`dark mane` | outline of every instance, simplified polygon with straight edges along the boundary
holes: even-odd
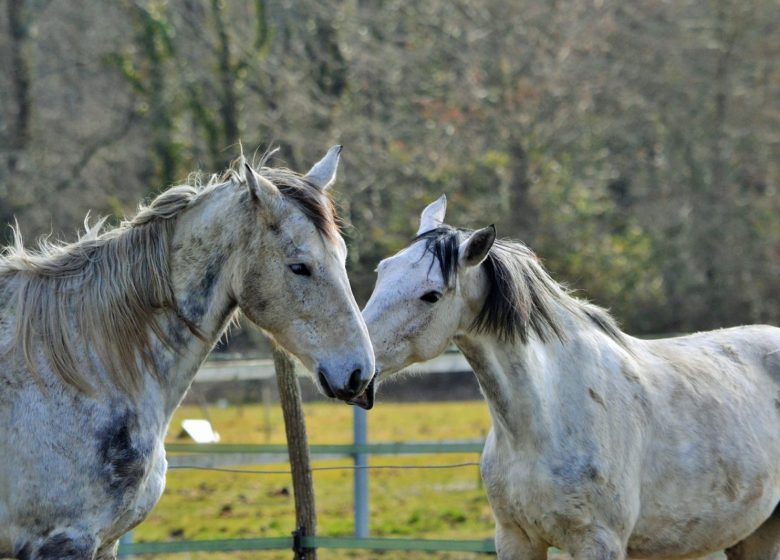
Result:
[[[561,307],[583,320],[593,325],[619,343],[624,345],[624,336],[611,316],[603,309],[571,295],[567,289],[553,280],[545,270],[534,253],[521,243],[497,239],[485,260],[481,265],[488,279],[489,289],[484,305],[471,326],[473,331],[494,334],[503,342],[528,341],[531,332],[544,342],[556,338],[562,341],[565,337],[565,323],[555,307]],[[445,283],[449,286],[454,285],[458,270],[458,247],[472,232],[443,225],[416,237],[415,241],[423,241],[427,250],[439,264]]]

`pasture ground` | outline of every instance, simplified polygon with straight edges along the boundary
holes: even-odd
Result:
[[[190,540],[289,535],[294,526],[294,507],[289,475],[238,474],[202,471],[173,470],[168,473],[166,492],[153,513],[133,534],[136,541],[163,540]],[[372,470],[369,475],[370,493],[370,532],[372,536],[466,539],[491,538],[493,531],[492,514],[479,482],[478,466],[437,470],[403,469]],[[368,415],[369,442],[381,442],[483,438],[491,424],[484,402],[419,403],[401,404],[379,402]],[[208,414],[223,443],[285,443],[284,426],[280,406],[272,407],[267,421],[262,405],[209,407]],[[344,536],[353,534],[352,499],[352,470],[314,472],[319,535]],[[304,405],[310,443],[352,443],[352,408],[334,403],[308,403]],[[370,465],[418,465],[459,463],[479,460],[476,454],[443,454],[419,456],[376,456],[369,459]],[[433,553],[380,552],[333,550],[321,550],[318,556],[323,559],[352,558],[412,559],[431,558]],[[290,559],[290,551],[259,551],[248,553],[212,553],[167,555],[171,559]],[[189,404],[178,410],[171,424],[168,442],[178,441],[182,418],[204,418],[203,409]],[[436,553],[435,558],[485,558],[480,554]],[[314,466],[351,465],[351,459],[315,461]],[[263,466],[253,464],[252,469],[288,469],[287,463]]]
[[[294,527],[294,506],[289,475],[240,474],[203,471],[169,470],[164,496],[150,516],[134,533],[135,541],[221,539],[226,538],[288,536]],[[493,518],[481,485],[477,466],[447,469],[383,469],[370,471],[370,536],[452,539],[484,539],[493,536]],[[485,437],[491,424],[484,401],[433,403],[380,403],[368,414],[369,442],[448,440]],[[280,406],[273,406],[267,416],[260,405],[209,407],[208,414],[223,443],[285,443],[284,427]],[[347,536],[353,534],[352,499],[352,470],[314,472],[318,517],[318,534],[325,536]],[[304,404],[310,443],[350,443],[352,439],[352,407],[331,403]],[[478,553],[382,552],[335,550],[319,550],[319,559],[330,560],[345,558],[418,560],[432,558],[447,560],[488,558]],[[170,560],[290,560],[291,551],[258,551],[238,553],[187,553],[140,557]],[[370,458],[369,465],[425,465],[458,463],[478,460],[477,454],[441,454],[413,456],[375,456]],[[187,405],[178,410],[171,424],[168,441],[177,441],[183,418],[203,418],[205,412],[197,406]],[[351,465],[350,459],[314,461],[314,466]],[[287,462],[264,466],[254,464],[251,469],[289,469]]]

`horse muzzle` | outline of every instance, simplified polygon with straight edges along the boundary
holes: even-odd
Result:
[[[336,398],[345,402],[359,406],[366,409],[370,409],[373,405],[374,397],[374,376],[367,380],[363,376],[363,371],[360,367],[355,369],[344,379],[334,379],[325,368],[321,367],[317,369],[317,377],[320,385],[325,395],[331,398]]]
[[[357,406],[366,410],[373,408],[375,395],[376,374],[368,384],[365,390],[357,396],[347,401],[347,404]]]

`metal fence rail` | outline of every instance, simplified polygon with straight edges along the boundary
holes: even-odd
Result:
[[[492,540],[451,540],[431,539],[335,537],[314,536],[301,538],[302,548],[337,549],[354,549],[378,551],[398,550],[403,551],[444,551],[493,553],[496,549]],[[266,538],[253,538],[189,541],[132,543],[120,545],[119,556],[134,555],[191,552],[214,552],[280,550],[294,549],[294,537],[270,537]]]
[[[351,456],[357,454],[384,455],[403,455],[457,453],[481,453],[484,443],[482,439],[477,440],[468,440],[433,442],[402,442],[351,444],[313,444],[309,446],[311,455],[332,455]],[[166,453],[171,454],[230,454],[234,453],[263,455],[268,454],[287,455],[287,444],[181,444],[173,443],[166,445]]]

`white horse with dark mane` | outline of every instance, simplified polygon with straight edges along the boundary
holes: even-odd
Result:
[[[348,401],[373,389],[373,356],[366,328],[352,294],[345,270],[346,247],[339,231],[332,202],[325,190],[335,178],[340,149],[337,145],[305,176],[283,169],[243,165],[203,187],[181,186],[168,189],[121,226],[101,233],[100,222],[73,244],[44,244],[35,252],[23,247],[19,234],[0,262],[0,556],[22,560],[115,558],[118,538],[145,518],[163,492],[166,464],[163,442],[171,416],[186,392],[198,368],[239,309],[316,374],[325,393]]]
[[[780,557],[780,378],[780,329],[769,326],[746,326],[660,340],[639,340],[622,333],[604,310],[573,297],[544,271],[535,255],[522,244],[497,240],[493,226],[472,232],[443,225],[446,201],[443,197],[423,210],[419,232],[410,246],[379,264],[377,285],[363,312],[374,347],[378,375],[386,376],[413,363],[436,357],[454,340],[472,366],[488,404],[493,423],[482,457],[482,476],[497,523],[496,542],[500,559],[542,560],[550,547],[562,548],[578,560],[617,560],[625,558],[693,558],[726,548],[729,559],[774,560]]]

